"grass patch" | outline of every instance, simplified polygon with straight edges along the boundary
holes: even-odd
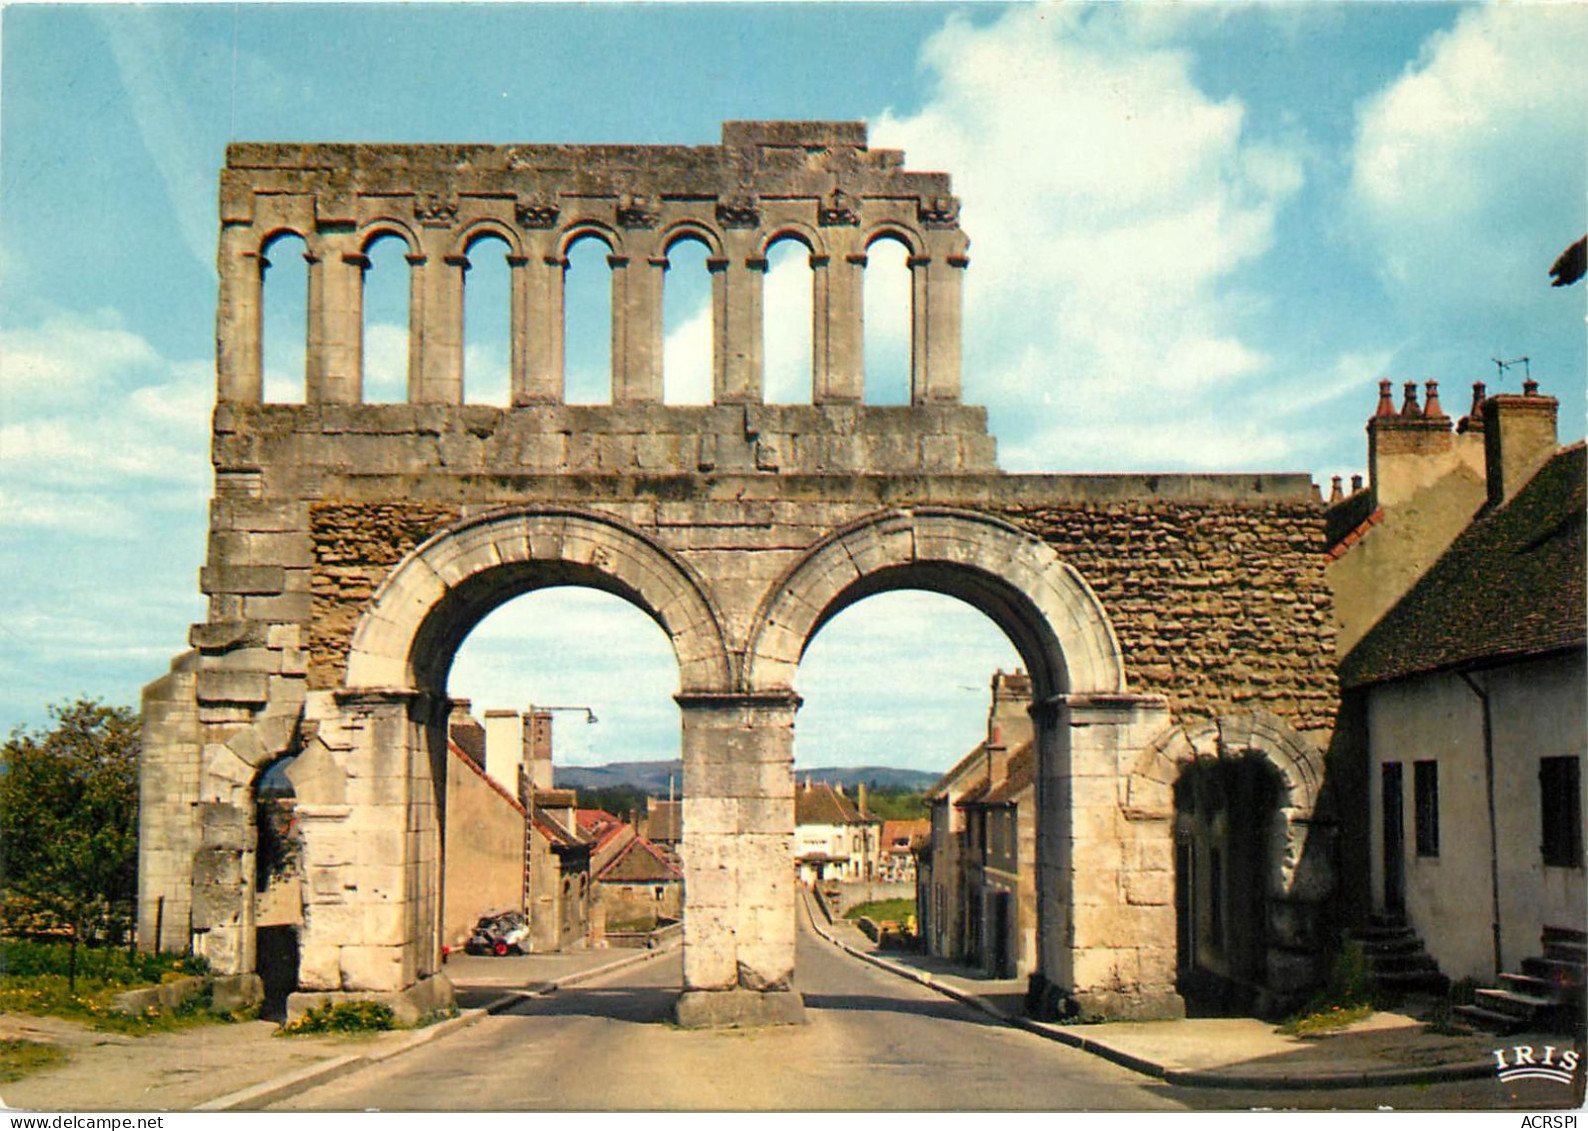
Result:
[[[1343,1028],[1365,1019],[1375,1011],[1370,1002],[1347,1005],[1334,1005],[1309,1013],[1300,1014],[1284,1022],[1279,1029],[1282,1034],[1293,1036],[1310,1036]]]
[[[329,1033],[346,1034],[384,1031],[398,1028],[395,1016],[390,1006],[383,1003],[364,1000],[356,1000],[333,1003],[327,1003],[310,1009],[302,1016],[286,1024],[278,1031],[278,1035],[321,1034]]]
[[[53,1045],[17,1039],[0,1040],[0,1083],[13,1082],[28,1074],[49,1068],[66,1059],[66,1052]]]
[[[848,909],[843,913],[843,917],[851,920],[866,917],[878,922],[889,921],[897,921],[902,922],[915,914],[915,900],[907,898],[897,898],[860,903]]]
[[[150,1010],[138,1015],[124,1015],[112,1007],[112,998],[125,990],[203,972],[204,966],[182,956],[127,953],[124,949],[78,946],[76,987],[68,984],[69,943],[6,939],[0,942],[0,1011],[55,1017],[86,1023],[98,1029],[134,1034],[173,1030],[230,1018],[209,1013],[210,995],[205,992],[173,1012]]]

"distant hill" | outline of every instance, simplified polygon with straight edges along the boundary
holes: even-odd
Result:
[[[673,778],[674,791],[682,796],[682,760],[617,762],[594,766],[554,766],[554,783],[557,788],[600,789],[628,785],[651,796],[666,797],[669,789],[669,776]]]
[[[931,786],[941,777],[941,773],[882,766],[865,766],[861,767],[832,767],[807,769],[795,767],[796,781],[826,782],[850,789],[863,782],[870,786],[893,790],[923,791]]]
[[[653,796],[666,797],[671,774],[676,795],[682,796],[683,783],[682,761],[673,760],[650,762],[618,762],[595,766],[556,766],[553,779],[557,788],[602,789],[627,785]],[[855,767],[795,768],[796,780],[838,784],[849,790],[861,782],[886,789],[925,790],[941,776],[937,773],[880,766]]]

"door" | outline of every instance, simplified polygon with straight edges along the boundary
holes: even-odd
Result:
[[[1404,818],[1402,765],[1396,761],[1381,765],[1381,784],[1384,902],[1385,913],[1392,915],[1403,915],[1405,908],[1404,837]]]

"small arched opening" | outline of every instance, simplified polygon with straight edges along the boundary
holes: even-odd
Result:
[[[510,256],[513,250],[507,240],[497,233],[488,230],[471,237],[465,248],[468,266],[464,276],[464,340],[463,385],[465,403],[508,406],[510,395],[511,337],[512,308]]]
[[[612,404],[613,339],[612,334],[612,270],[609,260],[613,252],[605,234],[593,231],[576,232],[566,246],[563,271],[564,357],[564,397],[567,404]]]
[[[770,404],[810,404],[813,400],[813,338],[814,272],[810,263],[813,252],[799,236],[786,235],[775,238],[767,249],[766,260],[768,265],[763,294],[764,401]]]
[[[663,400],[665,404],[702,405],[713,403],[716,343],[716,281],[709,264],[713,254],[704,237],[688,229],[675,236],[665,248],[667,264],[663,296]]]
[[[867,247],[864,288],[864,398],[866,403],[876,405],[909,405],[912,397],[912,282],[909,247],[899,235],[885,231],[873,238]]]
[[[365,242],[362,293],[361,353],[363,369],[362,398],[365,403],[402,403],[409,399],[412,345],[410,324],[412,273],[407,240],[399,232],[378,230]]]
[[[284,231],[269,236],[262,247],[258,262],[261,279],[261,362],[263,378],[262,398],[265,403],[300,404],[306,400],[306,350],[308,327],[308,281],[307,244],[296,232]]]

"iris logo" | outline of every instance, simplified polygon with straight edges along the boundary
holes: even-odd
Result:
[[[1576,1050],[1567,1050],[1556,1056],[1558,1050],[1552,1045],[1544,1046],[1542,1054],[1535,1058],[1533,1046],[1523,1045],[1491,1050],[1497,1065],[1498,1079],[1507,1082],[1520,1079],[1550,1079],[1565,1084],[1571,1083],[1580,1058]]]

